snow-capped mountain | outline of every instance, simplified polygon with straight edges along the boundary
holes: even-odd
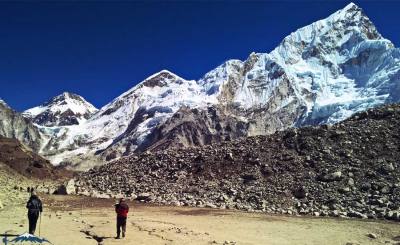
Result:
[[[35,123],[44,126],[61,126],[76,125],[81,124],[91,117],[97,110],[95,107],[80,96],[69,92],[65,92],[53,98],[47,102],[42,105],[29,109],[23,112],[24,116],[31,119]]]
[[[87,157],[87,163],[97,163],[88,155],[102,152],[108,148],[112,148],[112,154],[108,152],[106,157],[114,154],[117,156],[132,152],[141,144],[145,141],[147,135],[151,133],[153,129],[164,122],[183,106],[198,107],[205,106],[212,98],[206,98],[202,92],[202,89],[196,81],[192,80],[188,81],[166,70],[162,71],[152,75],[131,89],[121,95],[95,113],[90,119],[81,125],[75,125],[67,127],[47,128],[43,128],[48,134],[52,134],[51,139],[42,152],[55,163],[64,162],[75,162],[78,157],[80,162],[80,160]]]
[[[327,18],[313,23],[294,32],[285,38],[279,46],[269,53],[251,54],[247,60],[243,62],[235,60],[229,61],[207,74],[199,81],[207,90],[208,94],[217,93],[220,103],[233,104],[245,109],[246,112],[262,109],[262,113],[250,116],[255,120],[252,124],[254,134],[261,133],[266,133],[290,126],[296,126],[320,123],[333,123],[341,121],[356,112],[362,110],[382,104],[399,101],[400,75],[400,69],[399,52],[390,41],[382,37],[373,24],[358,6],[352,3]],[[283,120],[276,116],[272,116],[273,124],[265,122],[271,120],[271,113],[276,113],[282,111],[285,117],[292,116]],[[260,115],[265,112],[265,116]]]
[[[49,158],[54,164],[68,163],[84,169],[112,159],[138,151],[161,149],[172,146],[200,145],[223,140],[230,140],[237,137],[272,133],[289,127],[327,123],[334,123],[344,120],[356,112],[387,103],[400,102],[400,51],[388,40],[382,37],[369,19],[357,5],[352,3],[327,18],[313,23],[290,34],[271,53],[252,53],[245,61],[229,60],[206,74],[198,81],[186,80],[166,70],[154,74],[97,111],[81,97],[72,101],[80,101],[80,110],[73,110],[71,104],[65,104],[65,98],[28,110],[24,114],[31,117],[41,131],[48,139],[40,146],[40,153]],[[59,116],[70,109],[76,120]]]
[[[128,129],[137,133],[136,141],[141,142],[152,129],[164,121],[168,117],[172,116],[180,107],[185,106],[196,107],[205,105],[207,101],[201,92],[201,87],[193,80],[188,81],[166,70],[164,70],[149,77],[133,88],[124,93],[102,108],[90,120],[86,125],[91,129],[102,132],[96,135],[96,138],[104,137],[109,138],[114,138],[121,135]],[[115,138],[114,142],[119,140]]]
[[[327,18],[300,29],[285,38],[281,44],[267,56],[284,69],[295,89],[295,96],[300,99],[302,103],[306,105],[306,111],[301,121],[297,122],[301,124],[318,123],[333,123],[343,120],[355,112],[384,103],[395,101],[399,99],[399,74],[400,69],[399,52],[389,40],[383,38],[378,32],[373,24],[358,6],[352,3]]]

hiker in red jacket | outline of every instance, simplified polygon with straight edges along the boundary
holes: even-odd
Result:
[[[116,239],[120,239],[121,228],[122,226],[122,237],[125,237],[126,229],[126,225],[127,215],[129,211],[129,207],[126,203],[123,197],[119,201],[119,203],[115,205],[115,210],[117,214],[117,235]]]

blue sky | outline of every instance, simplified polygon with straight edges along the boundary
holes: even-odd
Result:
[[[148,76],[162,69],[167,69],[187,79],[197,79],[226,60],[234,58],[244,60],[252,52],[268,52],[278,45],[284,37],[297,29],[325,17],[348,4],[350,1],[228,1],[208,2],[204,1],[148,2],[99,2],[91,1],[85,2],[51,1],[35,3],[23,2],[0,2],[0,98],[4,99],[10,106],[19,111],[35,106],[64,91],[80,94],[97,107],[101,107]],[[375,24],[382,35],[389,39],[398,47],[400,42],[399,1],[353,1],[361,7]]]

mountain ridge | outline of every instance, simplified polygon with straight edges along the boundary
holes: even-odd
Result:
[[[151,149],[156,149],[160,146],[191,146],[195,144],[207,144],[216,141],[241,137],[269,134],[292,127],[321,124],[333,124],[344,120],[357,112],[381,105],[400,101],[400,50],[380,34],[361,8],[351,3],[326,18],[296,30],[283,39],[281,43],[269,53],[251,53],[245,61],[229,60],[207,73],[198,80],[186,80],[167,70],[163,70],[148,77],[95,112],[81,123],[65,126],[61,125],[41,126],[39,130],[49,138],[41,148],[41,153],[57,164],[69,164],[84,168],[88,168],[104,161]]]

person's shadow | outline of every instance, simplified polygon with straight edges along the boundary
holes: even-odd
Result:
[[[3,237],[2,241],[4,245],[7,245],[8,243],[8,239],[6,238],[11,237],[16,237],[20,235],[16,234],[9,233],[11,232],[15,232],[17,231],[9,230],[7,231],[3,232],[5,233],[0,234],[1,237]]]
[[[114,238],[114,237],[99,236],[89,231],[85,230],[84,230],[79,231],[83,233],[88,236],[86,237],[89,239],[93,239],[99,243],[104,241],[105,239]]]

